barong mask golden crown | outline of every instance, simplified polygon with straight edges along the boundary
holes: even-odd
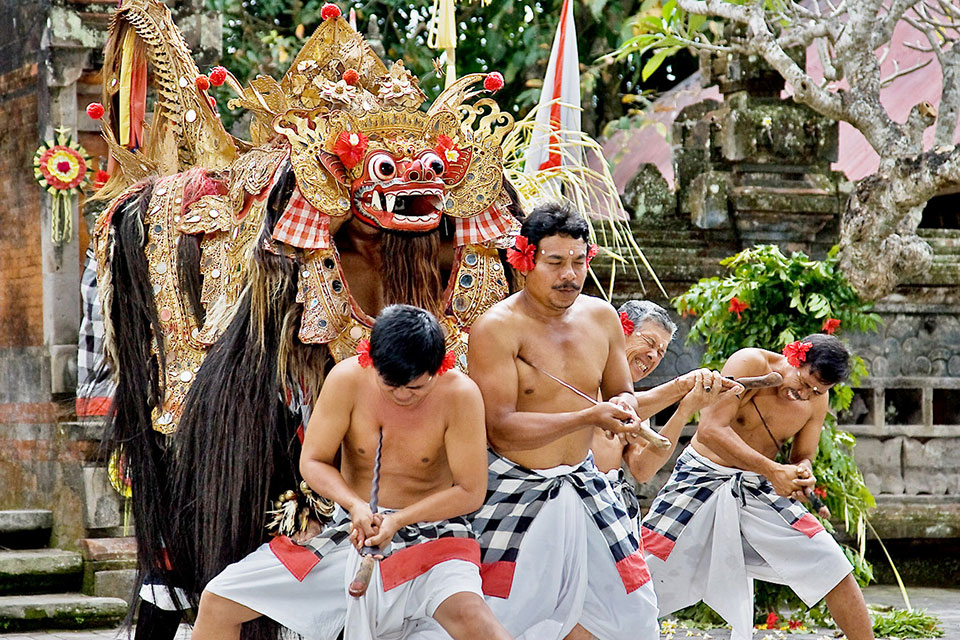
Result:
[[[426,231],[438,227],[441,213],[461,218],[473,217],[493,205],[502,188],[503,160],[500,145],[515,123],[511,115],[501,111],[495,101],[486,97],[466,105],[466,101],[481,93],[470,89],[485,79],[483,73],[465,76],[442,92],[427,111],[420,110],[426,98],[412,75],[399,60],[388,69],[361,37],[341,16],[325,20],[302,49],[280,83],[262,75],[253,81],[241,98],[230,101],[230,107],[246,107],[256,115],[251,131],[255,145],[281,133],[291,144],[290,160],[302,195],[309,203],[328,216],[343,217],[352,213],[372,225],[406,231]],[[362,158],[345,165],[334,149],[344,133],[346,142],[362,146]]]

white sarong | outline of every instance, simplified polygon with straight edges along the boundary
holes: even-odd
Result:
[[[661,491],[641,527],[649,565],[662,616],[703,600],[733,626],[732,640],[750,640],[753,630],[753,579],[790,586],[808,606],[813,606],[835,587],[852,569],[839,545],[798,502],[776,496],[767,480],[761,475],[715,464],[688,446],[681,456],[670,479]]]

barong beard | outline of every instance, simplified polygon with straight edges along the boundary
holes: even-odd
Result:
[[[395,304],[407,304],[423,308],[439,318],[443,316],[444,311],[442,282],[439,268],[440,250],[440,240],[439,229],[422,234],[398,233],[383,229],[380,245],[380,271],[384,306]]]

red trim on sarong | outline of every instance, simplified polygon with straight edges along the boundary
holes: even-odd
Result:
[[[112,401],[112,397],[77,397],[75,404],[76,414],[78,417],[89,416],[104,416],[108,414]]]
[[[646,527],[641,526],[641,537],[644,550],[663,561],[666,561],[676,542]]]
[[[809,538],[811,538],[819,532],[824,531],[824,527],[820,523],[813,515],[807,513],[791,525],[794,529],[803,533]]]
[[[617,570],[626,589],[627,593],[631,593],[642,586],[650,580],[650,574],[644,558],[644,552],[642,547],[632,554],[616,563]]]
[[[320,558],[310,549],[296,544],[287,536],[277,536],[270,541],[269,546],[271,550],[277,558],[290,572],[298,581],[302,582],[308,573],[320,562]]]
[[[516,566],[516,562],[506,561],[497,561],[499,562],[485,563],[480,565],[480,571],[482,583],[482,590],[484,595],[501,598],[505,598],[509,597]]]
[[[380,571],[384,592],[422,575],[438,564],[450,560],[464,560],[480,566],[480,548],[477,540],[470,538],[445,537],[411,546],[392,554],[380,562]]]

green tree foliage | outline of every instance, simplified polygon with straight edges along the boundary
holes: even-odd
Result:
[[[538,100],[563,0],[499,0],[484,6],[480,1],[456,3],[459,38],[456,56],[458,73],[499,71],[504,74],[503,104],[510,106],[522,117]],[[620,118],[631,109],[631,97],[643,90],[655,90],[672,86],[676,79],[696,68],[690,55],[677,63],[683,70],[669,68],[641,83],[641,55],[624,55],[618,60],[608,54],[634,35],[635,17],[643,4],[638,0],[574,0],[580,57],[584,131],[596,136],[606,122]],[[243,82],[259,74],[282,76],[300,48],[319,23],[323,0],[207,0],[208,6],[222,14],[224,33],[224,64]],[[427,95],[434,96],[442,89],[443,79],[437,76],[432,62],[442,53],[427,47],[428,26],[431,16],[433,0],[370,0],[337,3],[346,16],[352,6],[356,11],[358,31],[369,36],[369,21],[373,15],[388,59],[401,59],[421,80]]]
[[[849,331],[872,332],[880,320],[856,294],[838,268],[834,249],[824,261],[813,260],[798,251],[787,258],[776,245],[760,245],[721,261],[732,272],[727,277],[703,279],[673,301],[681,315],[697,317],[687,340],[704,344],[703,367],[720,368],[729,356],[740,348],[756,347],[779,351],[787,344],[810,334],[823,332],[827,320],[839,320],[838,333]],[[844,549],[854,566],[856,576],[862,585],[872,579],[872,571],[862,554],[867,512],[875,503],[851,454],[856,438],[836,427],[836,413],[850,407],[854,392],[849,384],[838,384],[830,392],[831,410],[821,436],[818,455],[813,466],[818,489],[826,493],[823,500],[834,516],[861,545],[859,552],[849,548]],[[763,585],[757,590],[756,611],[759,622],[770,612],[784,606],[802,608],[802,604],[787,587]],[[854,354],[851,384],[855,385],[867,372],[863,360]],[[810,612],[815,620],[826,617],[823,606]],[[831,523],[824,520],[824,526],[832,531]]]

